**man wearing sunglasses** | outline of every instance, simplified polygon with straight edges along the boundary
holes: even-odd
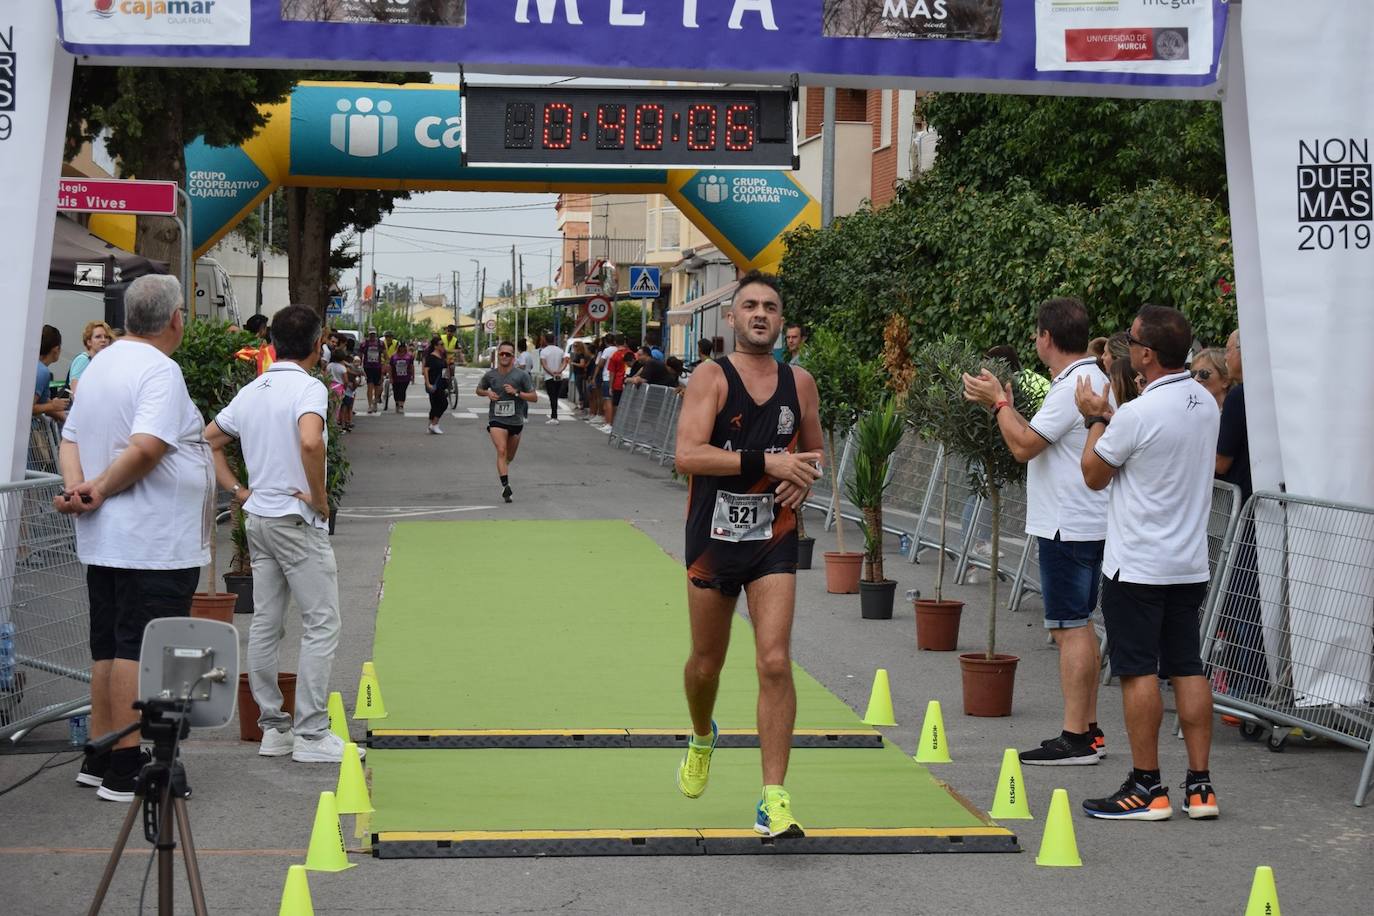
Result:
[[[513,491],[509,482],[509,467],[516,455],[528,410],[528,404],[538,399],[533,379],[528,372],[515,366],[515,344],[509,341],[502,341],[497,350],[497,366],[484,374],[475,393],[490,400],[488,430],[496,455],[496,465],[503,489],[502,495],[505,502],[512,502]]]
[[[1148,383],[1139,397],[1113,410],[1106,386],[1099,394],[1086,379],[1079,379],[1076,400],[1088,432],[1081,459],[1084,481],[1094,490],[1108,489],[1107,535],[1103,563],[1102,607],[1109,638],[1112,671],[1121,678],[1125,721],[1134,767],[1115,794],[1082,802],[1089,816],[1107,819],[1165,820],[1174,813],[1159,771],[1159,732],[1163,715],[1159,679],[1171,680],[1188,757],[1182,810],[1192,819],[1212,819],[1219,811],[1208,769],[1212,726],[1212,695],[1200,654],[1199,611],[1205,599],[1209,575],[1207,531],[1219,422],[1216,400],[1184,367],[1193,332],[1183,313],[1171,308],[1146,304],[1139,312],[1128,334],[1131,363]]]

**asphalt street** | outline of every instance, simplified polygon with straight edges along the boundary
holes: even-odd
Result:
[[[1219,725],[1211,764],[1223,815],[1215,822],[1108,823],[1074,816],[1082,869],[1039,869],[1034,861],[1052,788],[1065,787],[1072,801],[1113,792],[1128,770],[1118,687],[1103,688],[1099,707],[1110,756],[1096,767],[1026,768],[1025,779],[1035,820],[1013,822],[1023,853],[922,856],[811,856],[383,861],[355,853],[350,871],[309,876],[316,913],[392,914],[741,913],[1072,914],[1243,913],[1256,865],[1273,865],[1284,913],[1367,914],[1374,910],[1374,806],[1351,805],[1362,756],[1346,748],[1295,741],[1278,754]],[[471,393],[478,373],[466,371],[459,415],[444,419],[445,436],[426,435],[423,398],[415,398],[408,416],[360,414],[348,444],[354,472],[334,540],[345,626],[331,681],[352,711],[361,663],[369,657],[389,529],[399,519],[627,519],[680,559],[686,488],[655,462],[607,446],[606,436],[575,420],[548,426],[541,394],[512,473],[515,502],[503,505],[481,404]],[[813,514],[807,519],[818,538],[816,570],[799,572],[794,657],[827,687],[862,714],[875,668],[889,669],[899,726],[883,730],[899,746],[913,751],[927,700],[941,701],[954,763],[933,768],[936,775],[985,810],[990,804],[1003,748],[1032,746],[1060,728],[1056,652],[1046,642],[1035,599],[1017,614],[999,611],[999,649],[1020,655],[1014,715],[1000,720],[963,716],[956,654],[916,651],[912,608],[899,600],[908,587],[933,592],[934,564],[908,565],[889,544],[888,574],[898,580],[899,607],[892,621],[861,621],[857,596],[828,595],[818,559],[834,540]],[[196,733],[182,746],[193,794],[189,809],[211,913],[276,914],[287,866],[303,861],[319,791],[333,788],[338,768],[258,757],[233,726]],[[48,770],[0,799],[0,913],[84,913],[125,810],[74,785],[75,762]],[[458,555],[432,573],[431,602],[459,606],[470,580],[500,574],[511,582],[508,602],[489,613],[517,613],[521,604],[558,600],[560,584],[541,574],[541,557],[530,553],[503,570],[475,568]],[[136,829],[103,913],[134,914],[151,847]],[[986,584],[946,587],[966,603],[960,648],[979,649],[988,616]],[[11,785],[50,758],[47,754],[0,755],[0,788]],[[1171,787],[1182,782],[1185,765],[1182,741],[1162,738],[1164,777]],[[605,589],[634,589],[635,571],[608,554],[603,565]],[[284,644],[283,669],[292,669],[299,626],[293,625]],[[33,743],[66,738],[63,722],[36,731]],[[177,866],[177,912],[190,912],[183,872]],[[740,825],[749,825],[755,798],[740,798]],[[793,808],[805,824],[807,798],[796,797]],[[462,794],[463,785],[438,785],[435,793]],[[155,911],[155,872],[145,909]],[[665,772],[663,792],[677,791]]]

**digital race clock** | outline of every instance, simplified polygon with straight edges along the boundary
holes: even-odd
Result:
[[[797,169],[795,94],[787,89],[742,89],[631,87],[549,88],[468,86],[463,89],[466,164],[474,166],[538,166],[694,168],[711,167]]]

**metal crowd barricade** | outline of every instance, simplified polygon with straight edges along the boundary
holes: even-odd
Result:
[[[609,443],[614,446],[622,445],[629,431],[637,423],[639,409],[642,405],[640,386],[631,385],[623,391],[620,404],[616,406],[611,431],[608,437]]]
[[[683,397],[680,389],[670,389],[670,395],[667,409],[667,418],[663,431],[662,439],[658,446],[650,450],[651,459],[657,454],[658,462],[660,467],[675,459],[675,442]]]
[[[1216,709],[1244,718],[1247,737],[1257,737],[1261,727],[1268,727],[1270,748],[1281,750],[1292,728],[1366,751],[1353,803],[1362,806],[1374,775],[1374,509],[1284,494],[1263,492],[1254,494],[1242,511],[1204,627],[1203,657],[1208,663]]]
[[[884,521],[899,534],[909,536],[912,545],[908,550],[908,557],[916,550],[921,521],[928,509],[932,483],[935,478],[940,453],[939,446],[925,441],[915,432],[908,430],[894,453],[885,498]]]
[[[47,416],[34,416],[31,420],[31,429],[28,448],[26,466],[28,470],[51,474],[59,474],[58,459],[58,452],[60,445],[60,427]]]
[[[1019,607],[1020,598],[1024,593],[1039,593],[1039,582],[1027,579],[1024,574],[1031,539],[1025,532],[1028,503],[1024,485],[1014,485],[1003,488],[1001,501],[1002,511],[1000,534],[1001,547],[998,568],[999,578],[1013,582],[1008,608]],[[972,569],[991,570],[991,533],[992,521],[990,504],[983,496],[977,495],[973,512],[965,511],[965,525],[973,525],[972,538],[965,538],[965,549],[957,564],[956,583],[963,584]],[[1018,557],[1014,564],[1009,562],[1011,556]]]
[[[670,406],[669,399],[672,395],[672,389],[657,385],[636,385],[632,387],[645,389],[640,396],[641,406],[634,427],[629,433],[627,441],[632,451],[643,450],[652,454],[656,446],[662,443],[664,432],[669,419]]]
[[[682,394],[676,392],[672,399],[672,406],[669,410],[668,427],[664,431],[664,443],[658,451],[658,468],[677,459],[677,417],[682,416],[683,408],[683,401]]]
[[[61,477],[30,470],[22,482],[0,484],[0,736],[17,740],[35,725],[60,718],[89,705],[90,660],[89,647],[89,614],[84,569],[76,555],[73,519],[56,512],[51,502],[61,490]]]
[[[941,543],[940,528],[942,510],[946,512],[945,554],[956,562],[956,569],[962,569],[972,549],[979,503],[979,498],[970,483],[968,462],[949,456],[941,444],[932,467],[925,507],[918,519],[908,560],[919,563],[920,554],[926,549],[938,549]],[[943,510],[945,473],[948,472],[948,510]]]

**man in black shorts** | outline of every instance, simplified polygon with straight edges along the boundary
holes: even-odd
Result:
[[[1171,680],[1188,758],[1182,810],[1192,819],[1217,818],[1218,807],[1208,768],[1212,722],[1212,693],[1200,655],[1199,613],[1206,596],[1209,573],[1207,533],[1219,416],[1216,400],[1184,368],[1193,333],[1186,318],[1176,309],[1148,304],[1141,309],[1128,334],[1131,364],[1148,382],[1139,397],[1113,410],[1108,400],[1109,385],[1096,392],[1087,376],[1079,376],[1075,398],[1089,433],[1080,459],[1084,480],[1092,490],[1108,489],[1106,538],[1102,564],[1102,604],[1112,669],[1121,679],[1126,728],[1134,767],[1116,794],[1082,802],[1088,815],[1106,819],[1164,820],[1173,814],[1159,764],[1159,733],[1163,713],[1159,679]]]
[[[691,799],[705,791],[718,729],[711,716],[725,659],[737,596],[744,591],[755,636],[759,689],[757,725],[762,756],[763,792],[755,813],[755,831],[770,837],[803,837],[784,787],[797,705],[789,653],[795,599],[796,513],[820,473],[821,441],[816,383],[805,370],[776,362],[771,354],[784,322],[776,277],[755,271],[741,278],[727,318],[735,334],[735,353],[697,368],[687,389],[678,425],[676,470],[692,475],[686,532],[686,553],[692,650],[683,677],[694,732],[678,772],[678,788]]]
[[[513,491],[509,483],[509,465],[515,458],[528,410],[528,404],[538,399],[533,379],[527,371],[514,367],[515,345],[509,341],[502,341],[497,350],[497,367],[489,370],[484,374],[476,391],[477,396],[490,399],[488,432],[496,452],[496,464],[503,490],[502,495],[505,502],[511,503]]]
[[[81,393],[63,429],[59,460],[64,492],[54,499],[57,511],[74,515],[77,555],[87,568],[91,659],[91,734],[99,736],[137,722],[139,662],[145,626],[155,618],[188,615],[202,566],[209,561],[213,475],[210,450],[203,437],[204,422],[188,394],[181,368],[170,357],[183,340],[182,289],[174,277],[153,274],[133,281],[125,295],[125,336],[102,352],[81,375]],[[100,799],[129,802],[134,796],[136,778],[146,759],[140,752],[137,729],[104,755],[86,758],[75,781],[95,788]]]

